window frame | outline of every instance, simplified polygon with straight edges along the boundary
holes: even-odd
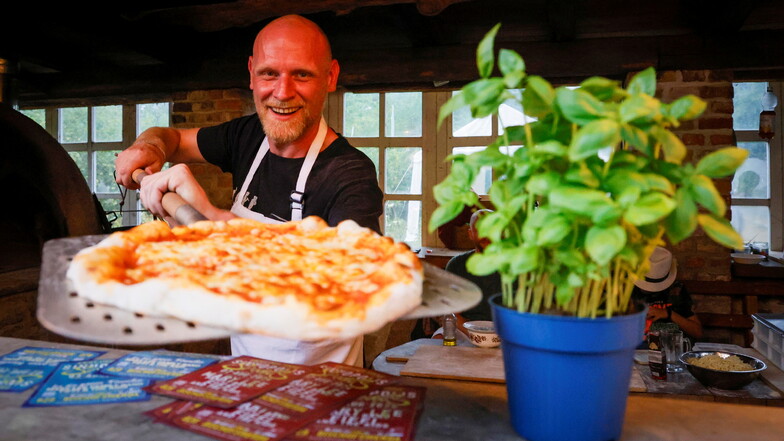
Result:
[[[730,206],[761,207],[768,207],[770,215],[768,220],[770,232],[770,251],[781,251],[784,247],[784,185],[784,146],[782,130],[784,118],[782,110],[782,93],[784,89],[784,81],[767,81],[769,85],[778,98],[779,103],[776,108],[776,114],[774,122],[774,138],[767,140],[760,137],[757,130],[743,130],[733,129],[737,143],[748,142],[768,142],[768,163],[769,167],[768,174],[770,193],[768,199],[757,199],[731,197]],[[746,81],[734,81],[740,83]]]
[[[87,152],[87,170],[88,174],[85,178],[90,190],[100,202],[109,199],[121,200],[122,191],[118,187],[116,192],[96,192],[97,163],[95,153],[105,151],[123,150],[132,144],[137,137],[138,124],[137,111],[139,105],[165,103],[169,106],[168,119],[171,126],[172,101],[164,99],[159,100],[148,100],[136,103],[122,103],[112,102],[89,104],[85,103],[51,106],[33,106],[19,110],[28,110],[43,109],[45,113],[45,130],[63,147],[66,152]],[[121,141],[94,141],[94,108],[111,106],[121,106],[122,118]],[[87,108],[87,142],[73,143],[64,143],[61,138],[60,114],[62,109],[69,108]],[[142,207],[138,191],[128,191],[124,188],[125,198],[120,208],[122,216],[120,224],[112,224],[112,228],[125,228],[138,225],[144,221],[144,214],[146,210]],[[107,221],[112,220],[109,216],[113,211],[104,209],[107,215]]]

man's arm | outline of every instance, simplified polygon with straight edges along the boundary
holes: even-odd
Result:
[[[139,185],[132,179],[132,173],[138,169],[142,169],[148,174],[152,174],[161,170],[165,162],[179,163],[188,162],[206,162],[198,147],[197,138],[198,129],[177,129],[165,127],[153,127],[142,132],[132,145],[119,154],[115,162],[116,176],[116,182],[130,189],[138,189]]]

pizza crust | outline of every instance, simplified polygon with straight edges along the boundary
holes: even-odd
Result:
[[[301,236],[304,256],[318,247],[350,247],[353,258],[338,265],[325,263],[295,270],[310,271],[313,277],[328,278],[331,276],[357,273],[368,280],[390,280],[379,285],[360,278],[353,286],[371,291],[367,293],[350,292],[351,296],[359,295],[364,300],[358,304],[347,299],[342,306],[334,307],[333,302],[320,309],[316,307],[318,296],[324,292],[316,292],[316,299],[302,295],[303,288],[293,275],[281,275],[279,281],[296,280],[282,293],[279,286],[265,289],[264,280],[255,281],[260,286],[259,292],[247,293],[245,296],[218,293],[187,279],[155,276],[146,280],[129,282],[124,279],[130,272],[125,271],[145,259],[133,253],[142,243],[178,244],[177,237],[207,235],[234,229],[241,230],[252,240],[254,235],[270,226],[247,219],[236,219],[231,221],[202,221],[187,227],[171,229],[163,222],[149,223],[123,232],[114,233],[96,245],[80,251],[71,262],[66,276],[73,285],[78,295],[99,303],[151,316],[171,316],[186,321],[208,326],[221,327],[237,333],[251,333],[307,341],[351,339],[377,330],[421,305],[423,274],[419,260],[404,244],[397,243],[351,221],[344,221],[333,229],[317,216],[286,224],[297,224],[294,233]],[[373,262],[380,245],[387,253],[381,261]],[[338,241],[321,241],[325,234],[337,234]],[[291,259],[292,265],[307,264],[306,257]],[[340,250],[320,249],[318,252],[339,255]],[[235,274],[250,273],[239,265]],[[257,296],[259,300],[251,301],[244,297]],[[273,237],[285,244],[285,237]],[[336,306],[341,304],[340,296],[335,301]]]

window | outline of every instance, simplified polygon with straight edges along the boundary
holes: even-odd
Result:
[[[131,144],[141,131],[152,126],[169,126],[169,103],[147,103],[134,105],[118,105],[32,109],[22,110],[23,113],[41,125],[59,141],[74,161],[85,178],[91,191],[96,195],[113,227],[124,227],[136,225],[151,220],[151,215],[140,205],[138,192],[122,189],[115,183],[114,172],[115,155]]]
[[[368,155],[376,166],[380,186],[384,193],[384,212],[381,223],[384,234],[406,243],[415,250],[423,246],[435,246],[439,243],[436,234],[427,232],[429,217],[437,205],[432,194],[432,188],[447,176],[449,168],[444,159],[455,153],[470,153],[483,149],[502,132],[502,126],[521,125],[531,121],[513,101],[502,107],[500,118],[493,116],[481,119],[472,118],[468,109],[459,110],[454,116],[446,119],[441,128],[437,127],[437,117],[440,107],[457,92],[445,91],[440,92],[412,92],[344,93],[329,107],[339,108],[338,115],[329,115],[330,125],[342,133],[350,143]],[[492,177],[489,169],[477,179],[474,188],[480,198],[485,199]],[[516,149],[513,145],[509,153]]]
[[[776,135],[770,140],[759,137],[759,115],[763,109],[761,101],[769,87],[781,103],[782,89],[782,82],[743,82],[734,84],[734,102],[733,124],[737,139],[738,146],[749,151],[748,159],[736,172],[732,182],[731,196],[732,224],[747,243],[753,241],[768,242],[772,250],[780,251],[784,246],[782,239],[782,188],[784,184],[782,177],[782,166],[784,159],[782,152],[782,113],[779,105],[774,126]]]
[[[407,243],[414,250],[423,245],[423,208],[424,202],[423,189],[433,187],[424,184],[423,157],[427,129],[423,120],[423,92],[400,92],[395,93],[344,93],[343,98],[342,132],[352,144],[367,154],[375,164],[380,185],[384,193],[384,214],[381,220],[382,229],[386,235]]]

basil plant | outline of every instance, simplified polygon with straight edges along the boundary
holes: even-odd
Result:
[[[482,217],[477,224],[478,233],[492,242],[485,250],[470,257],[467,270],[480,276],[499,271],[503,284],[502,304],[523,312],[561,314],[583,317],[611,316],[630,312],[633,282],[648,272],[650,253],[666,239],[673,245],[691,236],[699,226],[714,241],[729,248],[743,248],[743,240],[725,218],[726,204],[712,180],[729,176],[745,161],[748,151],[735,147],[722,148],[701,158],[696,165],[683,162],[687,152],[685,145],[671,130],[685,121],[699,117],[707,105],[696,96],[684,96],[667,105],[655,98],[656,74],[652,67],[635,74],[624,89],[619,82],[600,77],[588,78],[575,88],[554,87],[544,78],[526,73],[523,57],[511,50],[501,48],[496,61],[500,76],[493,76],[496,64],[493,45],[500,23],[484,36],[476,51],[480,79],[467,84],[440,109],[439,124],[455,110],[468,106],[474,119],[498,113],[501,104],[514,99],[535,122],[504,127],[503,134],[482,151],[467,155],[457,154],[446,159],[452,163],[449,175],[433,189],[438,206],[428,224],[431,231],[455,218],[467,207],[481,206],[471,187],[481,168],[492,168],[493,180],[488,192],[493,212]],[[508,146],[524,146],[509,154]]]

